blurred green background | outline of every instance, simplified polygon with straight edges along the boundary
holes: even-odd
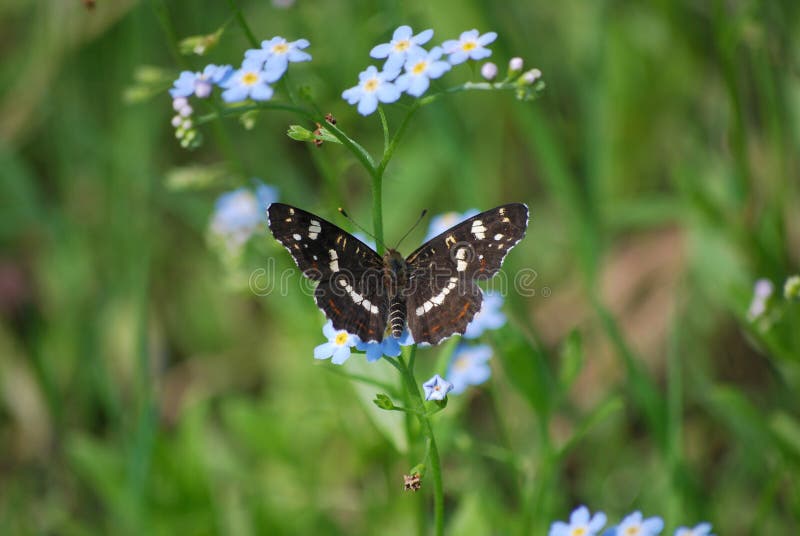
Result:
[[[240,3],[257,37],[309,38],[313,62],[290,68],[291,83],[308,85],[323,110],[333,112],[342,128],[376,154],[383,148],[378,118],[360,116],[339,97],[369,63],[368,51],[401,24],[434,29],[436,43],[472,28],[498,31],[493,58],[502,67],[513,55],[542,70],[548,88],[538,101],[524,104],[502,93],[460,94],[426,107],[416,116],[388,171],[385,186],[386,240],[397,240],[424,207],[436,213],[524,200],[533,210],[528,236],[509,257],[505,270],[536,269],[536,296],[508,296],[509,325],[489,339],[497,350],[490,382],[457,398],[435,419],[444,465],[449,534],[545,534],[550,523],[583,502],[615,519],[634,509],[665,517],[668,530],[709,519],[718,534],[794,534],[800,530],[800,305],[780,303],[765,323],[746,318],[755,278],[769,277],[777,287],[800,266],[799,122],[800,108],[800,3],[793,1],[699,0],[516,2],[323,2],[298,0],[287,7],[255,0]],[[79,0],[7,0],[0,5],[0,245],[0,534],[408,534],[431,499],[427,488],[415,495],[401,492],[402,475],[417,461],[406,455],[395,417],[370,405],[375,389],[354,384],[311,359],[323,320],[295,278],[287,295],[255,296],[240,279],[274,258],[281,269],[292,262],[262,227],[234,268],[207,244],[206,231],[216,196],[257,177],[280,189],[281,199],[335,220],[340,203],[365,225],[371,221],[368,178],[340,145],[315,147],[286,138],[288,125],[302,121],[284,112],[262,113],[251,131],[233,119],[202,127],[206,145],[192,153],[179,148],[169,123],[172,112],[167,93],[133,102],[142,66],[164,68],[169,82],[180,70],[161,20],[168,16],[176,38],[213,32],[232,15],[229,2],[101,0],[90,10]],[[190,66],[239,62],[248,40],[234,22],[208,57],[183,57]],[[176,188],[167,178],[187,165],[199,176],[216,171],[203,186]],[[367,367],[356,355],[344,369],[394,377],[385,362]],[[420,350],[420,378],[433,371],[437,350]],[[409,252],[425,233],[418,228],[402,248]],[[389,106],[389,122],[396,126],[402,108]],[[448,75],[454,84],[468,76],[464,69]]]

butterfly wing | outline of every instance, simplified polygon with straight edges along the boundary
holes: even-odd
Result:
[[[315,300],[318,306],[333,323],[334,328],[355,334],[365,341],[381,341],[385,329],[388,312],[388,299],[383,288],[383,263],[381,257],[370,247],[337,226],[307,211],[281,203],[272,203],[268,209],[269,227],[275,237],[289,252],[304,276],[319,283],[315,291]]]
[[[512,203],[489,210],[472,217],[440,234],[421,246],[407,258],[410,273],[409,286],[406,292],[408,326],[415,341],[435,344],[456,333],[464,334],[467,326],[480,309],[482,294],[474,280],[489,279],[498,272],[507,253],[524,237],[527,227],[529,212],[526,204]]]

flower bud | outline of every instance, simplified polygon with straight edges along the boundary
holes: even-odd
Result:
[[[784,295],[787,300],[800,300],[800,275],[794,275],[786,279],[784,286]]]
[[[486,62],[488,63],[483,64],[480,71],[482,76],[487,80],[491,81],[497,76],[498,70],[497,65],[491,62]]]
[[[513,72],[521,71],[523,67],[523,59],[519,57],[513,57],[509,62],[509,70]]]
[[[533,84],[535,82],[540,78],[541,78],[542,74],[540,70],[534,68],[524,73],[522,77],[525,83],[529,84]]]
[[[179,111],[183,108],[187,106],[188,106],[188,100],[184,97],[178,97],[173,100],[173,108],[175,111]]]
[[[195,83],[195,95],[200,98],[207,98],[211,94],[213,87],[212,83],[208,80],[202,79],[198,79]]]

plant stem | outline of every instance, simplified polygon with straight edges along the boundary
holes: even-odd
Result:
[[[259,48],[259,43],[257,39],[247,23],[244,17],[240,8],[235,0],[229,0],[228,2],[234,12],[236,18],[238,23],[242,29],[249,42],[252,47]]]
[[[429,415],[424,411],[424,401],[414,376],[412,365],[415,359],[416,345],[411,345],[408,366],[402,356],[397,359],[396,366],[401,373],[410,397],[420,411],[417,417],[420,423],[422,431],[426,438],[429,464],[425,467],[429,469],[433,479],[434,507],[434,533],[438,536],[444,535],[444,498],[442,474],[439,453]]]

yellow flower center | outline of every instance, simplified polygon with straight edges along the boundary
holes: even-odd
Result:
[[[467,356],[463,356],[463,357],[458,358],[454,364],[454,368],[459,371],[462,371],[469,368],[469,360]]]
[[[637,526],[633,526],[626,529],[625,534],[629,536],[635,536],[640,533],[640,528]]]
[[[570,536],[584,536],[588,533],[587,532],[586,528],[582,527],[578,527],[578,528],[573,529],[570,534]]]
[[[371,92],[373,92],[377,90],[379,83],[377,79],[378,78],[373,78],[364,83],[364,91]]]
[[[285,54],[288,50],[289,48],[287,43],[281,43],[274,45],[272,48],[272,52],[276,54]]]
[[[401,40],[396,43],[395,42],[394,48],[396,51],[401,52],[405,51],[409,49],[411,45],[410,41],[407,39],[403,40]]]
[[[413,66],[412,70],[413,74],[418,75],[424,73],[427,68],[427,61],[422,60],[424,61],[420,61]]]
[[[341,346],[345,344],[347,342],[348,338],[348,334],[345,332],[339,332],[335,337],[334,341],[336,345]]]
[[[474,41],[468,41],[463,44],[462,45],[462,50],[468,52],[478,47],[477,43]]]
[[[441,386],[438,384],[437,384],[432,388],[436,391],[440,391],[441,390]]]
[[[258,73],[250,71],[243,74],[241,78],[242,84],[250,86],[258,82],[259,78]]]

